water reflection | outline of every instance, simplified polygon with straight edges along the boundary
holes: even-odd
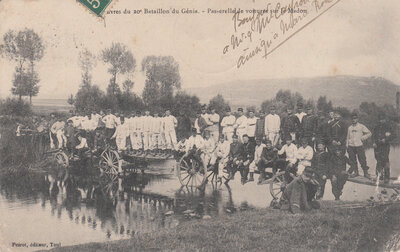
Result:
[[[184,187],[179,187],[179,183],[175,175],[171,171],[171,165],[158,165],[154,167],[148,167],[145,173],[134,173],[124,178],[108,175],[101,175],[95,167],[87,166],[74,166],[67,169],[55,168],[46,173],[28,173],[5,176],[0,179],[0,221],[2,225],[0,229],[0,237],[6,237],[6,242],[20,241],[45,242],[60,242],[64,245],[69,245],[90,242],[98,242],[133,237],[138,233],[149,233],[157,230],[175,228],[180,222],[196,218],[214,218],[239,211],[244,211],[253,207],[267,207],[272,199],[268,190],[268,185],[259,185],[252,183],[241,185],[239,177],[230,182],[229,186],[208,184],[205,191]],[[365,200],[375,194],[375,188],[370,186],[347,183],[344,189],[343,200]],[[395,176],[399,174],[399,162],[398,157],[393,156],[392,172]],[[333,199],[328,181],[324,200]],[[372,174],[375,162],[371,158],[371,151],[367,151]],[[391,155],[398,155],[398,149],[394,149]]]

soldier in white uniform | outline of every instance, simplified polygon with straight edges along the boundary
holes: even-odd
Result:
[[[229,156],[230,148],[230,142],[226,141],[224,136],[222,134],[217,145],[215,152],[215,156],[218,160],[219,158],[218,167],[218,180],[221,181],[223,174],[223,170],[225,167],[229,159],[228,156]]]
[[[175,150],[175,149],[177,142],[175,129],[177,126],[177,120],[172,114],[171,116],[170,110],[166,110],[165,115],[164,119],[163,117],[164,125],[165,138],[166,140],[167,150],[172,151],[170,150]]]
[[[136,120],[135,124],[136,126],[136,135],[135,140],[138,151],[137,153],[140,154],[142,154],[143,144],[142,132],[143,130],[143,116],[141,115],[141,111],[137,111],[136,118],[135,116]]]
[[[280,119],[279,115],[276,114],[276,107],[271,105],[270,109],[270,113],[266,116],[265,121],[265,128],[264,126],[265,131],[265,135],[267,139],[271,141],[272,145],[275,146],[278,144],[279,139],[280,123]]]
[[[220,117],[218,113],[217,115],[215,108],[211,108],[211,114],[209,114],[208,119],[209,128],[208,126],[207,129],[209,132],[210,130],[210,134],[216,143],[217,142],[219,138],[219,125]]]
[[[257,121],[259,118],[255,116],[254,111],[255,110],[250,109],[249,112],[249,118],[248,116],[247,121],[246,126],[247,124],[246,130],[246,134],[247,134],[249,138],[249,142],[250,142],[255,145],[255,139],[256,125]]]
[[[222,132],[222,133],[226,138],[228,142],[232,143],[232,137],[234,133],[234,127],[236,120],[235,116],[231,114],[231,111],[229,107],[226,112],[226,116],[222,119],[221,123],[221,127],[223,127]]]
[[[124,117],[121,117],[121,124],[117,126],[114,135],[111,137],[116,139],[116,144],[119,152],[120,151],[125,151],[126,149],[126,140],[129,135],[129,125],[126,123],[125,122]]]
[[[143,144],[143,148],[146,154],[149,154],[149,152],[151,149],[152,145],[151,141],[152,136],[151,135],[152,119],[153,119],[151,115],[149,110],[147,110],[146,109],[145,114],[142,118],[142,125]]]
[[[238,108],[238,112],[239,116],[236,120],[234,128],[236,129],[236,135],[238,135],[239,141],[243,143],[243,135],[248,134],[246,133],[247,127],[247,117],[244,115],[243,110],[242,108]]]
[[[162,126],[163,128],[162,118],[159,117],[157,111],[155,114],[154,112],[154,117],[152,118],[151,131],[152,138],[151,143],[151,150],[155,151],[156,156],[157,155],[161,154],[160,150],[164,149],[161,133],[162,133]]]

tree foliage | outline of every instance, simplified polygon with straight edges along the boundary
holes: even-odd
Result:
[[[81,86],[76,94],[74,104],[77,111],[91,111],[95,110],[98,111],[102,109],[104,109],[103,108],[104,92],[100,90],[100,88],[96,85],[88,85],[86,86]]]
[[[101,54],[101,57],[104,62],[110,64],[108,71],[112,76],[110,80],[110,88],[115,88],[117,84],[117,75],[120,74],[132,73],[136,66],[136,61],[133,55],[126,46],[120,43],[112,43],[111,47],[104,49]],[[112,90],[112,93],[115,94],[115,90]]]
[[[13,94],[18,96],[21,101],[22,96],[29,96],[31,101],[32,96],[36,96],[39,91],[39,78],[34,68],[36,62],[42,59],[45,47],[44,46],[41,37],[31,29],[26,29],[18,32],[10,30],[3,36],[3,42],[0,46],[0,51],[1,55],[13,61],[17,61],[17,66],[14,74],[13,83],[13,87],[11,90]],[[25,63],[29,64],[28,68]]]
[[[230,107],[229,103],[225,101],[225,100],[221,94],[218,94],[218,95],[210,99],[209,104],[209,106],[210,108],[214,108],[218,114],[222,117],[227,109],[227,108],[231,108]]]
[[[168,102],[168,100],[172,99],[175,90],[179,90],[181,87],[181,79],[179,71],[179,65],[172,56],[148,56],[143,59],[142,64],[142,71],[144,71],[146,76],[145,87],[143,91],[142,96],[144,101],[147,106],[171,106]]]

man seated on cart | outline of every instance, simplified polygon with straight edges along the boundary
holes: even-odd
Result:
[[[282,210],[288,210],[292,213],[299,213],[303,211],[307,211],[313,209],[320,209],[320,204],[315,199],[315,195],[317,191],[318,187],[318,182],[313,179],[313,175],[314,171],[311,167],[305,167],[303,173],[299,176],[293,179],[285,188],[283,192],[279,204],[276,206]]]
[[[261,184],[266,178],[267,180],[266,173],[266,168],[272,168],[272,173],[275,169],[276,161],[278,157],[277,153],[277,149],[272,145],[272,141],[268,140],[266,140],[265,148],[263,148],[260,159],[257,165],[257,167],[260,172],[260,174],[258,184]]]
[[[287,172],[285,178],[287,183],[291,182],[292,178],[295,176],[297,167],[297,149],[296,145],[292,142],[292,137],[288,134],[285,139],[286,139],[286,144],[278,151],[278,155],[282,155],[285,154],[285,159],[283,160],[281,159],[277,161],[277,166],[276,164],[275,168],[274,175],[279,167],[280,168]]]
[[[247,134],[242,135],[244,151],[243,156],[243,164],[240,168],[241,176],[242,176],[241,183],[244,184],[248,181],[249,166],[254,159],[254,156],[255,146],[252,141],[251,143],[249,140],[249,138]]]
[[[240,142],[239,141],[238,137],[236,134],[232,136],[232,142],[230,145],[230,149],[228,157],[227,168],[229,173],[229,177],[228,180],[233,180],[235,175],[236,171],[241,170],[242,170],[243,162],[245,157],[244,156],[244,145]]]
[[[263,151],[265,147],[265,144],[262,143],[261,138],[256,138],[256,145],[254,153],[254,158],[252,162],[250,163],[249,167],[250,177],[249,181],[254,181],[254,173],[255,169],[260,167],[261,165],[261,156]]]
[[[223,173],[223,169],[226,168],[226,165],[228,161],[228,157],[230,149],[230,142],[226,140],[226,139],[225,135],[221,134],[219,137],[219,141],[217,144],[217,146],[215,152],[215,159],[216,157],[215,163],[218,163],[218,182],[220,182],[222,181]]]
[[[205,139],[204,140],[204,146],[203,151],[205,164],[207,165],[214,166],[216,162],[217,157],[216,159],[215,151],[217,146],[209,131],[205,131],[204,134]]]
[[[89,150],[88,143],[87,145],[87,140],[82,133],[78,133],[77,136],[77,140],[78,138],[79,143],[75,148],[75,154],[79,155],[78,156],[78,157],[82,157],[82,156],[85,152]]]

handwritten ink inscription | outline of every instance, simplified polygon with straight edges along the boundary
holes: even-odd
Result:
[[[222,50],[224,55],[231,54],[237,55],[236,67],[240,68],[257,56],[266,59],[273,52],[295,35],[318,18],[332,7],[342,0],[288,0],[275,3],[269,3],[262,9],[247,10],[237,9],[232,16],[232,33],[227,43]]]

